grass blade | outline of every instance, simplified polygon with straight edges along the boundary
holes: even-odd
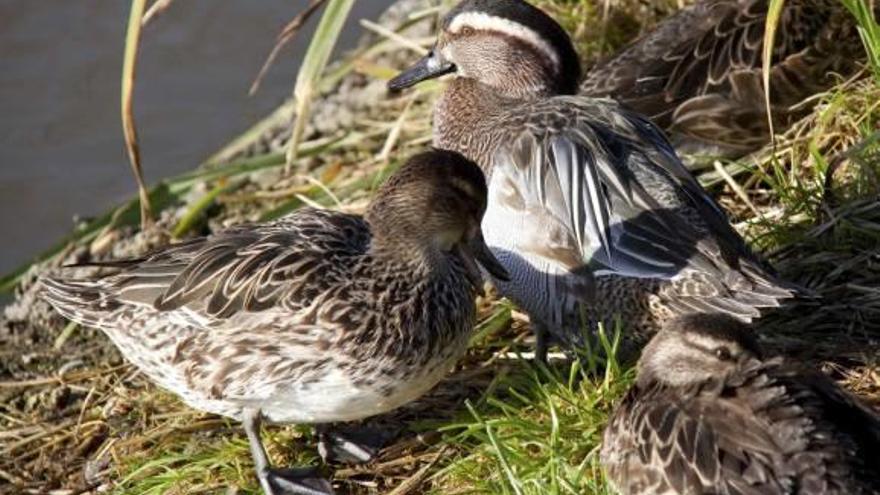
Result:
[[[784,0],[771,0],[769,6],[765,26],[762,55],[762,76],[765,95],[765,104],[770,135],[771,143],[775,141],[775,134],[772,116],[771,103],[770,73],[776,32],[784,5]]]
[[[465,405],[476,420],[484,427],[486,435],[494,449],[497,459],[503,470],[510,486],[517,495],[522,495],[522,490],[519,482],[506,456],[506,450],[498,441],[490,424],[484,421],[468,400]]]
[[[858,31],[864,45],[868,60],[868,64],[872,70],[876,83],[880,85],[880,27],[872,12],[869,0],[840,0],[843,4],[850,12],[858,23]]]
[[[295,118],[286,155],[286,172],[297,157],[297,149],[308,118],[311,101],[315,96],[321,78],[353,4],[355,0],[329,0],[312,40],[306,53],[299,72],[294,90],[295,108]]]
[[[152,212],[148,192],[144,184],[138,141],[133,112],[133,95],[137,57],[139,49],[142,21],[147,0],[132,0],[125,45],[121,87],[121,116],[126,147],[131,165],[137,184],[140,204],[141,227],[144,231],[152,225]]]
[[[214,204],[216,199],[222,194],[227,193],[243,184],[242,180],[237,181],[219,180],[220,183],[190,206],[174,228],[172,234],[173,239],[180,239],[196,227],[202,218],[205,211]]]

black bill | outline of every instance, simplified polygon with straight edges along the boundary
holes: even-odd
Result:
[[[476,291],[480,296],[484,295],[482,274],[477,264],[478,263],[494,278],[503,281],[510,281],[509,273],[494,255],[485,243],[482,234],[475,236],[468,244],[462,243],[458,245],[458,250],[465,267],[465,272],[468,279]]]
[[[433,50],[413,65],[388,82],[388,88],[393,91],[398,91],[412,86],[422,81],[429,79],[438,77],[455,71],[456,68],[454,64],[444,60]]]

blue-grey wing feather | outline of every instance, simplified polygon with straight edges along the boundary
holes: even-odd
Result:
[[[524,242],[515,247],[518,252],[531,251],[552,260],[585,278],[601,276],[668,281],[658,294],[673,312],[722,311],[747,320],[760,314],[755,308],[778,305],[777,300],[791,296],[791,290],[776,282],[770,269],[755,256],[730,224],[722,208],[707,194],[677,156],[663,133],[647,120],[608,101],[557,96],[544,106],[535,104],[519,130],[493,155],[490,183],[502,184],[516,200],[505,203],[509,218],[532,216],[520,237],[541,240],[533,231],[549,231],[544,244]]]

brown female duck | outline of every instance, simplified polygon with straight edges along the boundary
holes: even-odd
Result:
[[[757,149],[770,141],[761,71],[763,40],[769,0],[702,0],[681,10],[621,51],[593,67],[580,86],[580,94],[596,97],[610,96],[649,118],[668,133],[678,152],[714,157],[735,158]],[[772,111],[775,131],[784,130],[812,108],[803,101],[829,88],[836,82],[855,73],[864,52],[854,19],[841,2],[836,0],[786,0],[781,13],[772,58],[770,80]]]
[[[880,417],[823,375],[781,357],[765,358],[747,326],[726,315],[696,314],[670,321],[645,347],[638,365],[637,381],[612,416],[605,431],[601,459],[610,480],[622,495],[705,494],[867,495],[880,493]]]
[[[271,223],[238,227],[169,247],[144,258],[111,263],[119,271],[106,277],[82,279],[43,278],[44,296],[65,318],[104,331],[127,359],[158,385],[180,396],[191,407],[243,421],[260,483],[267,494],[318,494],[331,492],[329,483],[303,470],[276,469],[270,465],[260,439],[260,423],[323,423],[352,420],[386,412],[417,398],[434,386],[465,351],[475,319],[474,293],[483,288],[477,261],[496,277],[507,276],[483,243],[479,224],[486,205],[486,182],[478,167],[457,153],[437,150],[414,156],[381,187],[364,217],[326,210],[302,209]]]

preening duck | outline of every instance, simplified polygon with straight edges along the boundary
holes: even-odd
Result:
[[[364,217],[326,210],[302,209],[271,223],[241,226],[169,247],[141,259],[112,262],[116,274],[88,279],[43,278],[43,295],[65,318],[104,331],[127,359],[160,386],[176,394],[194,408],[240,420],[244,424],[260,483],[267,495],[331,493],[331,484],[309,472],[272,468],[260,440],[260,421],[275,423],[324,423],[353,420],[389,411],[422,395],[438,382],[465,351],[475,319],[474,293],[483,289],[478,262],[495,277],[506,278],[506,273],[484,244],[479,224],[486,206],[486,183],[480,168],[455,152],[434,150],[413,157],[378,190]]]

